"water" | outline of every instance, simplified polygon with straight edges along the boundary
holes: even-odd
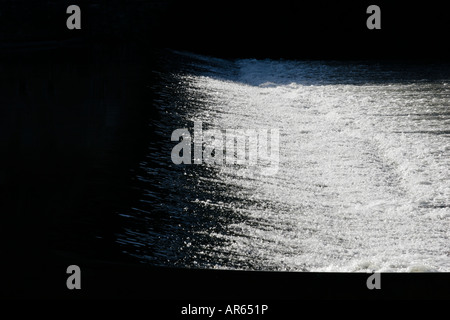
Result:
[[[141,198],[130,208],[119,213],[123,228],[116,240],[122,251],[144,263],[183,267],[254,270],[328,271],[361,272],[372,270],[393,272],[450,271],[450,65],[441,63],[302,61],[244,59],[231,61],[185,53],[171,52],[156,73],[158,80],[149,89],[155,93],[154,105],[159,113],[158,119],[150,122],[155,138],[149,143],[147,156],[141,161],[134,180]],[[194,121],[202,121],[204,128],[233,129],[280,128],[279,169],[275,175],[251,174],[234,166],[205,165],[174,165],[169,155],[176,142],[170,141],[172,131],[179,128],[193,128]]]

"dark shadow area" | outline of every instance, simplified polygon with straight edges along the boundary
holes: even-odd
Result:
[[[222,57],[257,58],[313,59],[449,59],[445,44],[445,33],[449,28],[444,8],[437,2],[429,2],[425,5],[413,4],[406,2],[376,1],[381,10],[381,30],[369,30],[366,26],[366,21],[369,16],[366,12],[367,8],[374,3],[369,1],[356,2],[308,1],[281,1],[258,4],[235,1],[219,3],[214,2],[190,2],[178,1],[174,6],[173,16],[179,24],[175,24],[170,36],[174,41],[175,47],[206,54]]]
[[[167,47],[228,58],[337,59],[341,60],[362,59],[449,59],[445,35],[449,29],[447,16],[443,4],[437,1],[429,1],[425,4],[412,4],[407,1],[394,2],[382,0],[375,2],[381,8],[381,30],[369,30],[365,24],[370,15],[365,10],[374,3],[369,1],[353,2],[311,1],[307,2],[289,1],[280,1],[261,4],[232,1],[223,2],[168,0],[126,0],[96,1],[80,0],[76,2],[82,13],[82,30],[69,30],[65,27],[67,17],[66,8],[73,3],[67,0],[57,1],[4,0],[1,5],[0,18],[0,49],[13,50],[26,47],[38,49],[44,47],[71,44],[88,39],[95,41],[137,41],[145,45]]]
[[[15,258],[7,259],[13,266],[23,259],[44,259],[47,249],[82,252],[87,256],[109,256],[114,253],[111,238],[116,226],[115,211],[133,198],[134,190],[129,184],[130,168],[135,167],[144,153],[146,144],[152,136],[147,123],[152,114],[151,92],[145,89],[150,81],[153,58],[150,51],[143,57],[130,46],[87,46],[82,48],[51,50],[38,53],[18,53],[2,57],[1,72],[1,147],[3,151],[1,176],[2,198],[2,239]],[[104,240],[108,246],[101,245]]]

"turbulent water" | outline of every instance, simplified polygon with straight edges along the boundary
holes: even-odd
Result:
[[[140,164],[135,181],[141,192],[141,199],[135,206],[119,214],[125,228],[116,238],[124,252],[150,264],[185,267],[255,270],[329,271],[361,272],[369,270],[401,272],[426,271],[450,271],[450,65],[441,63],[298,61],[242,59],[232,61],[184,53],[172,52],[165,62],[169,66],[155,72],[158,81],[148,88],[156,95],[153,102],[160,116],[149,124],[154,130],[155,138],[149,143],[148,156]],[[278,172],[273,175],[252,174],[240,167],[227,165],[187,164],[175,165],[171,159],[171,150],[177,143],[170,140],[174,129],[186,128],[193,132],[194,121],[202,121],[203,128],[230,129],[265,129],[278,128],[280,132]]]

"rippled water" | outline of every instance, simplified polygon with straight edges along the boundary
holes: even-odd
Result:
[[[185,267],[261,270],[328,271],[450,271],[450,65],[439,63],[358,62],[258,60],[247,59],[230,61],[184,53],[172,52],[165,62],[166,67],[156,71],[159,81],[150,88],[157,96],[153,102],[159,111],[159,119],[150,123],[156,138],[149,142],[148,155],[135,173],[136,186],[141,190],[141,199],[137,204],[120,214],[125,230],[116,238],[124,252],[146,263]],[[192,131],[194,121],[202,121],[204,128],[229,129],[257,129],[280,128],[279,169],[275,175],[252,174],[240,167],[222,165],[174,165],[171,160],[171,151],[177,142],[170,141],[172,130],[185,127]]]

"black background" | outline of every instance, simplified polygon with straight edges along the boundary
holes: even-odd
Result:
[[[406,1],[286,1],[251,2],[237,1],[194,1],[168,0],[164,1],[138,0],[57,1],[1,0],[2,8],[0,22],[0,40],[8,42],[39,40],[54,40],[81,39],[85,41],[112,42],[141,41],[141,45],[182,49],[225,57],[256,57],[330,59],[385,59],[389,58],[404,59],[448,59],[446,47],[448,27],[448,15],[442,2],[432,1],[413,3]],[[71,4],[79,5],[82,12],[82,29],[73,31],[66,28],[66,7]],[[381,30],[369,30],[366,26],[367,15],[366,10],[373,3],[381,8]]]

